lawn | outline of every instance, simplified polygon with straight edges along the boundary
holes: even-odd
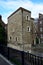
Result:
[[[13,58],[14,59],[10,59],[11,62],[16,64],[17,65],[22,65],[17,59]]]

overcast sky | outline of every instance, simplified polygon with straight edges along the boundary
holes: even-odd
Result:
[[[43,0],[0,0],[0,15],[2,15],[2,18],[5,23],[7,23],[7,17],[16,10],[20,7],[22,7],[29,10],[30,12],[31,10],[31,15],[33,18],[37,18],[39,13],[42,13],[43,15]]]

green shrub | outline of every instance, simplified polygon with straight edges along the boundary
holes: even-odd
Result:
[[[11,62],[17,64],[15,65],[20,65],[22,64],[18,61],[16,60],[18,59],[13,58],[15,59],[10,59]]]

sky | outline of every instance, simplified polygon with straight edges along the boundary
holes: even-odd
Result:
[[[7,19],[9,16],[10,15],[20,7],[22,7],[30,11],[31,11],[31,17],[36,18],[38,18],[39,14],[39,13],[43,14],[43,0],[0,0],[0,15],[2,15],[2,20],[6,23],[9,21]]]

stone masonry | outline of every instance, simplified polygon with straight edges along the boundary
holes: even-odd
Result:
[[[29,11],[21,7],[20,8],[15,11],[15,12],[8,17],[8,46],[22,51],[22,50],[27,51],[31,51],[31,47],[33,42],[35,38],[35,33],[34,35],[35,29],[34,24],[34,20],[35,19],[31,18],[31,11]]]

